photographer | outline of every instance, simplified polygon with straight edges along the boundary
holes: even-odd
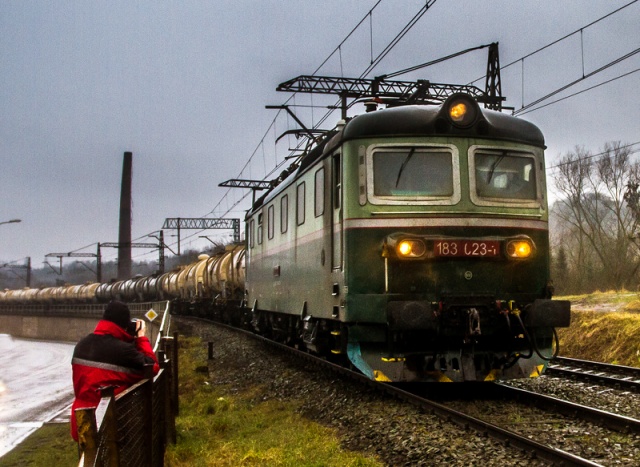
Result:
[[[78,440],[74,409],[92,407],[96,407],[100,401],[100,387],[114,386],[114,394],[118,394],[144,378],[143,372],[145,365],[153,365],[153,373],[158,374],[159,364],[148,339],[145,335],[146,327],[143,320],[132,321],[129,308],[124,302],[112,301],[106,307],[102,319],[98,323],[93,333],[80,340],[75,348],[72,361],[73,381],[75,398],[71,412],[71,433],[74,440]]]

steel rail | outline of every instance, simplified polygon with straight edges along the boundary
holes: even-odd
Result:
[[[569,401],[511,386],[505,383],[496,383],[496,387],[499,388],[500,395],[515,399],[537,407],[547,408],[551,408],[555,411],[567,416],[577,418],[600,425],[604,425],[606,428],[624,433],[631,433],[640,434],[640,420],[595,408],[575,403]]]
[[[582,368],[591,368],[595,370],[606,371],[611,371],[611,372],[627,376],[631,376],[640,379],[640,368],[628,366],[599,362],[566,357],[556,357],[551,362],[552,365],[559,364],[569,366],[573,365]]]
[[[359,373],[297,349],[271,340],[249,331],[218,322],[202,318],[193,318],[189,318],[199,320],[244,334],[275,348],[310,362],[317,366],[326,368],[347,376],[355,381],[374,388],[422,409],[427,413],[435,415],[466,430],[472,429],[484,436],[489,436],[502,443],[507,447],[513,447],[535,458],[550,462],[555,465],[568,466],[599,466],[599,464],[554,447],[539,443],[514,432],[477,418],[471,416],[399,388],[391,384],[374,381]]]
[[[640,368],[608,364],[604,363],[560,357],[556,358],[551,362],[546,371],[547,375],[552,376],[559,376],[594,382],[617,388],[640,392]]]

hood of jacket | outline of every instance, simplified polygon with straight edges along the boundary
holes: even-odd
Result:
[[[100,320],[97,324],[93,334],[107,335],[111,335],[116,338],[125,342],[133,342],[135,338],[119,326],[111,321],[105,320]]]

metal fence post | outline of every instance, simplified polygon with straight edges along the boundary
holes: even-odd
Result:
[[[146,465],[151,466],[153,457],[153,430],[155,429],[153,425],[153,365],[148,369],[145,364],[145,373],[148,373],[149,369],[152,377],[146,380],[142,387],[142,402],[144,405],[143,426],[143,430],[145,454]]]
[[[170,360],[164,371],[165,371],[163,382],[164,398],[165,430],[165,444],[176,444],[177,440],[175,420],[175,414],[173,408],[173,403],[171,399],[171,385],[172,377],[171,372],[172,366]]]
[[[80,457],[80,465],[94,465],[97,453],[98,444],[97,435],[97,429],[95,417],[95,408],[83,408],[74,410],[74,415],[76,420],[78,437],[78,445]]]
[[[106,465],[113,467],[120,466],[118,441],[117,420],[114,396],[114,386],[100,388],[101,400],[95,412],[96,418],[96,422],[101,438],[105,441],[99,444],[106,453]]]
[[[168,358],[167,365],[170,366],[169,377],[169,395],[173,409],[175,415],[175,406],[177,395],[178,394],[174,394],[174,385],[173,381],[177,376],[174,372],[173,362],[174,354],[173,350],[174,346],[174,337],[164,337],[162,342],[165,350],[165,353]]]
[[[174,350],[175,344],[174,337],[163,337],[162,342],[165,358],[164,363],[165,379],[164,383],[165,391],[165,398],[164,402],[165,406],[166,429],[165,434],[167,443],[175,444],[177,440],[175,424],[176,410],[178,395],[176,391],[178,386],[178,377],[174,365]]]
[[[179,365],[178,361],[179,333],[174,331],[173,336],[173,346],[172,351],[173,353],[171,358],[172,364],[172,380],[173,386],[172,391],[172,395],[174,398],[174,404],[175,416],[179,415]]]

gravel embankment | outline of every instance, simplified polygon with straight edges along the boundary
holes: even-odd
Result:
[[[214,358],[210,363],[210,375],[212,383],[225,385],[232,394],[260,385],[261,389],[255,397],[256,401],[273,399],[295,403],[305,417],[338,430],[343,448],[356,451],[374,453],[386,464],[392,466],[467,465],[499,466],[546,465],[523,454],[517,450],[503,447],[500,443],[471,431],[466,431],[436,417],[422,413],[412,406],[333,374],[321,371],[308,364],[291,362],[286,355],[231,331],[187,319],[177,319],[180,332],[189,335],[196,335],[214,343]]]
[[[445,465],[545,465],[512,448],[506,448],[494,440],[460,428],[435,416],[425,414],[414,407],[327,371],[314,368],[312,364],[292,361],[289,356],[234,332],[205,323],[182,319],[180,323],[181,332],[214,342],[214,358],[209,365],[212,384],[224,384],[232,394],[260,386],[255,398],[256,402],[272,399],[295,403],[305,417],[338,430],[344,449],[376,454],[385,464],[396,466]],[[640,436],[620,434],[586,423],[543,412],[516,403],[487,400],[453,402],[459,409],[527,436],[606,465],[636,465],[640,459]],[[515,386],[634,417],[640,413],[640,395],[544,377],[538,379],[513,382]]]
[[[608,387],[586,382],[574,381],[552,377],[546,377],[528,380],[508,382],[512,386],[570,401],[579,404],[597,408],[606,411],[633,418],[640,418],[640,394],[631,391],[619,390]],[[639,451],[640,455],[640,446],[638,446]]]

